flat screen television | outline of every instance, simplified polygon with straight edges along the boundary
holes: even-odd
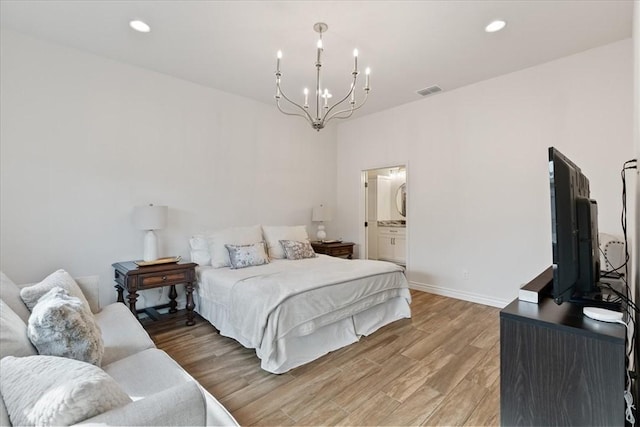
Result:
[[[552,296],[557,304],[568,302],[619,310],[620,305],[603,300],[599,285],[600,273],[600,264],[598,234],[597,202],[590,198],[589,181],[578,166],[554,147],[549,147],[549,167],[553,257],[553,279]]]

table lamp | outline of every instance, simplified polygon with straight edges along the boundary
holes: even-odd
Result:
[[[312,211],[312,222],[321,222],[317,227],[317,239],[321,241],[326,239],[325,227],[323,223],[325,221],[331,221],[331,213],[329,209],[322,204],[318,205],[320,206],[315,206]]]
[[[163,229],[166,226],[168,210],[168,206],[155,206],[151,204],[147,206],[138,206],[134,208],[134,224],[139,229],[147,231],[144,238],[144,261],[153,261],[158,259],[157,252],[157,238],[153,230]]]

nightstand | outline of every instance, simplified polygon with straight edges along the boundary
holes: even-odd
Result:
[[[177,312],[176,292],[175,284],[185,284],[187,319],[186,323],[189,327],[195,323],[194,316],[193,285],[195,281],[195,263],[171,263],[140,267],[133,261],[124,261],[112,264],[115,271],[116,290],[118,294],[117,301],[124,303],[124,289],[128,292],[127,300],[131,311],[138,319],[138,313],[136,309],[136,303],[138,296],[138,291],[167,286],[171,287],[169,294],[170,301],[169,306],[169,313]]]
[[[352,260],[353,252],[353,248],[356,243],[350,242],[326,243],[319,241],[312,241],[311,244],[315,252],[320,254],[324,254],[336,257],[345,257]]]

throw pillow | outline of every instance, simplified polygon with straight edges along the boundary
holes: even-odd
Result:
[[[0,380],[0,390],[11,422],[14,426],[39,425],[72,425],[112,409],[132,402],[131,398],[125,393],[112,377],[98,367],[76,360],[52,356],[38,356],[18,357],[8,356],[0,361],[0,369],[2,373]]]
[[[20,296],[31,312],[40,298],[49,291],[55,287],[60,287],[67,290],[71,296],[78,297],[86,307],[86,308],[90,314],[91,310],[89,304],[81,290],[71,275],[64,270],[60,269],[46,277],[44,280],[37,284],[23,288],[20,292]]]
[[[262,265],[269,263],[269,259],[265,249],[265,242],[259,242],[249,245],[231,245],[229,244],[225,245],[228,251],[230,262],[230,269],[236,269],[245,268],[245,267]]]
[[[0,299],[0,359],[9,356],[28,356],[38,354],[37,351],[29,340],[27,333],[27,325],[4,301]]]
[[[263,231],[268,248],[269,256],[276,259],[284,259],[285,257],[284,249],[280,243],[280,240],[285,240],[304,241],[309,240],[305,225],[301,225],[299,226],[263,226]]]
[[[211,233],[208,237],[209,250],[211,257],[211,264],[214,268],[218,268],[230,266],[229,254],[225,245],[248,245],[263,241],[262,229],[259,224],[254,226],[240,227],[234,227],[221,230]]]
[[[70,296],[66,290],[59,287],[55,287],[42,297],[32,311],[28,324],[28,337],[41,355],[61,356],[83,361],[100,366],[104,352],[104,345],[100,328],[92,315],[78,298]]]
[[[281,244],[283,248],[285,253],[286,259],[295,260],[303,259],[308,258],[313,258],[317,256],[314,251],[309,241],[280,240],[280,244]]]

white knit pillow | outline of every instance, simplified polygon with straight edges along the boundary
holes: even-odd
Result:
[[[132,402],[131,398],[125,393],[112,377],[98,367],[76,360],[52,356],[36,356],[20,357],[8,356],[0,361],[0,390],[12,424],[16,426],[39,425],[71,425],[128,403]]]
[[[104,346],[101,331],[93,316],[78,298],[70,296],[66,290],[59,287],[55,287],[42,296],[34,308],[28,322],[27,334],[33,344],[41,355],[61,356],[83,361],[100,366],[104,352]]]
[[[55,287],[60,287],[67,290],[71,296],[79,298],[86,307],[90,314],[91,312],[90,306],[81,290],[71,275],[64,270],[60,269],[49,275],[44,280],[37,284],[23,288],[20,292],[20,296],[31,312],[40,298],[50,290]]]

